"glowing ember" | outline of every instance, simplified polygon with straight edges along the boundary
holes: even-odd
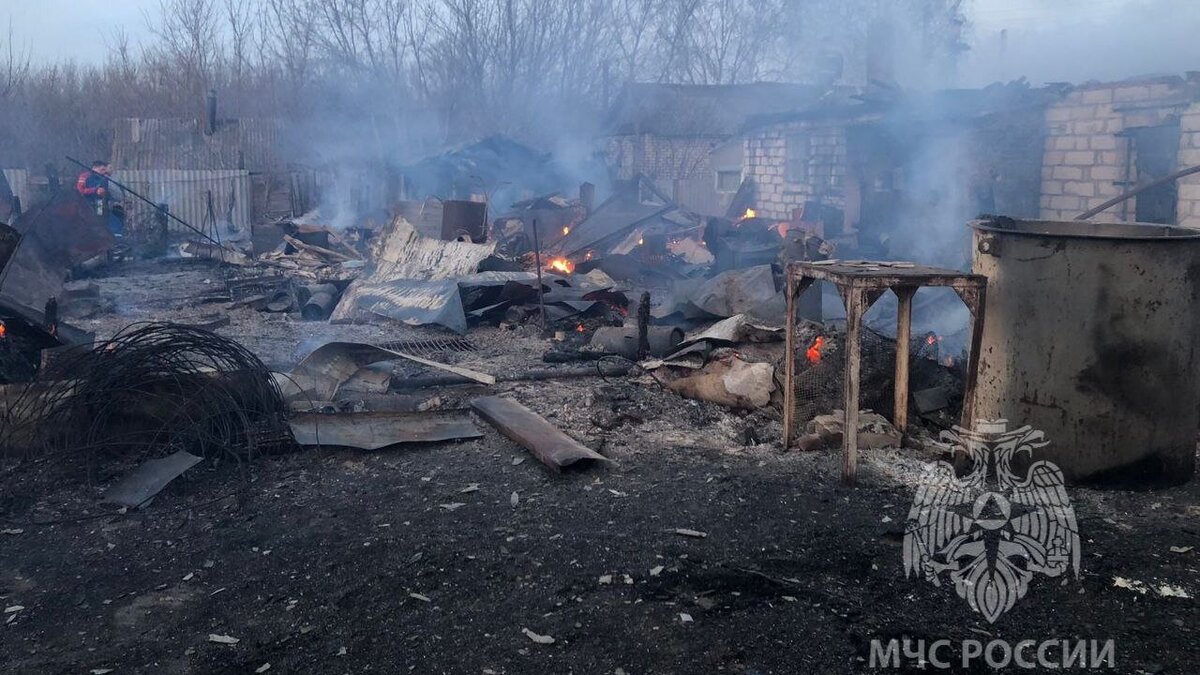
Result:
[[[747,208],[745,212],[739,220],[744,220],[753,218],[757,217],[757,211],[751,208]]]
[[[7,335],[7,328],[4,322],[0,320],[0,339],[4,339]]]
[[[644,238],[639,237],[638,244],[639,246],[644,244]]]
[[[585,326],[581,323],[576,326],[576,332],[581,332],[579,333],[585,332]]]
[[[815,364],[820,363],[822,356],[821,351],[825,344],[825,338],[822,336],[817,336],[811,346],[806,351],[806,358],[810,364]]]
[[[566,258],[559,257],[550,259],[547,263],[547,268],[550,270],[560,272],[566,274],[572,274],[575,266],[573,262]]]
[[[589,250],[586,254],[585,256],[585,260],[591,260],[593,256],[593,251]]]
[[[570,227],[568,226],[563,226],[562,231],[562,235],[565,236],[569,234],[570,232]]]

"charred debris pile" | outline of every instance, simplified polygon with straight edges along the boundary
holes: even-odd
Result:
[[[372,450],[401,444],[477,439],[480,419],[527,448],[553,472],[578,462],[608,461],[517,401],[491,395],[497,382],[602,377],[612,386],[708,402],[738,414],[781,419],[785,363],[783,270],[790,261],[829,259],[833,249],[812,232],[757,217],[753,210],[734,204],[732,218],[703,217],[684,209],[639,178],[597,204],[595,187],[583,183],[577,196],[551,193],[518,201],[493,218],[486,202],[448,199],[397,203],[387,218],[364,218],[339,230],[315,213],[261,225],[250,235],[216,242],[189,235],[172,254],[214,265],[223,284],[193,299],[226,309],[287,314],[300,321],[437,327],[436,336],[376,344],[334,341],[318,347],[288,372],[274,372],[239,344],[214,332],[230,321],[218,314],[206,325],[136,324],[100,342],[59,318],[103,310],[105,303],[87,279],[64,282],[69,272],[112,262],[112,243],[85,210],[65,209],[57,225],[27,229],[29,245],[6,283],[0,351],[4,369],[0,445],[11,509],[33,490],[68,480],[110,485],[106,500],[125,507],[143,506],[171,480],[201,461],[241,466],[258,455],[321,445]],[[808,430],[800,447],[837,447],[845,328],[840,321],[820,322],[820,294],[807,295],[792,356],[798,361],[801,408]],[[912,345],[915,420],[934,431],[955,422],[962,389],[962,369],[937,354],[937,336],[919,336]],[[895,339],[871,332],[862,377],[865,406],[890,418]],[[476,350],[475,339],[494,340],[508,331],[543,342],[540,363],[463,367],[459,357]],[[869,444],[897,445],[902,435],[878,414],[861,421],[879,434],[862,434]],[[38,298],[37,284],[46,276],[61,279],[40,310],[7,295],[9,287]],[[592,416],[598,430],[613,430],[625,421],[616,403],[611,414]],[[439,406],[435,395],[466,385],[460,407]],[[760,433],[750,442],[778,444],[779,438]],[[70,229],[96,237],[61,237]]]

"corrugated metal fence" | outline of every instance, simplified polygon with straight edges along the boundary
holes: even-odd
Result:
[[[25,169],[3,169],[4,175],[14,195],[20,198],[23,209],[29,209],[32,204],[29,190],[28,171]]]
[[[237,229],[249,228],[252,218],[252,196],[250,173],[244,170],[212,170],[153,169],[149,170],[115,170],[112,177],[156,203],[166,203],[171,213],[202,231],[214,223],[230,223]],[[139,202],[130,197],[125,200],[128,207],[134,207],[133,213],[142,214],[145,210]],[[184,227],[172,221],[170,227],[172,231],[187,231]]]

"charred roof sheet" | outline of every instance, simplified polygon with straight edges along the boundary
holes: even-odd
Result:
[[[255,172],[277,170],[282,164],[279,150],[280,122],[274,119],[254,118],[219,121],[212,135],[207,133],[202,122],[196,119],[172,118],[155,119],[126,118],[115,121],[111,160],[117,168],[135,170],[170,169],[243,169]]]
[[[625,86],[610,110],[606,126],[610,135],[649,134],[668,136],[730,136],[737,133],[748,119],[753,116],[801,109],[811,105],[826,93],[827,87],[811,85],[759,82],[733,85],[692,85],[645,83],[632,83]]]

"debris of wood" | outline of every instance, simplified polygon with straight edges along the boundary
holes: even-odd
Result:
[[[298,444],[302,446],[324,446],[347,447],[373,451],[400,444],[435,442],[478,438],[483,435],[463,410],[443,413],[375,412],[326,414],[312,413],[293,416],[288,423]]]
[[[611,460],[588,448],[555,427],[542,417],[512,399],[492,396],[473,399],[471,405],[475,412],[509,438],[526,448],[545,465],[555,471],[559,471],[564,467],[586,460],[607,462]]]
[[[707,533],[705,532],[687,528],[675,528],[672,532],[679,535],[694,538],[707,538]]]
[[[104,501],[132,508],[137,508],[145,504],[176,478],[200,462],[202,458],[181,450],[167,457],[144,462],[130,474],[122,479],[105,493]]]
[[[214,634],[209,634],[208,639],[211,642],[229,645],[234,645],[239,643],[241,639],[226,635]]]

